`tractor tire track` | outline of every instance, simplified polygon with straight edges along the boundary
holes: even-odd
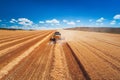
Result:
[[[7,42],[18,39],[23,38],[23,35],[25,36],[24,37],[31,36],[31,35],[35,35],[35,33],[28,34],[24,34],[26,35],[22,34],[20,34],[18,33],[17,35],[13,34],[13,36],[6,35],[9,36],[9,37],[4,38],[0,39],[0,43],[4,43]],[[2,35],[1,36],[2,38]]]
[[[40,37],[37,38],[37,39],[30,41],[30,42],[18,47],[17,49],[11,51],[0,57],[0,64],[1,62],[0,67],[1,68],[6,65],[12,60],[16,57],[20,55],[26,50],[36,43],[37,42],[38,42],[48,35],[47,33],[47,35]],[[14,55],[14,56],[13,57],[13,55]]]
[[[18,39],[14,41],[9,42],[2,45],[1,43],[0,47],[0,50],[2,50],[6,48],[8,48],[19,43],[21,43],[28,40],[38,36],[38,33],[37,35],[33,35],[28,37],[25,37],[19,40],[20,39]],[[40,35],[40,34],[39,33],[39,35]]]
[[[101,39],[97,38],[93,37],[95,38],[91,37],[87,37],[93,39],[95,39],[97,41],[106,43],[117,47],[120,47],[120,45],[115,44]]]
[[[83,76],[84,76],[85,80],[91,80],[90,76],[89,75],[85,69],[81,62],[75,54],[74,52],[68,43],[66,43],[66,45],[68,48],[69,50],[70,48],[71,53],[78,65],[80,70],[81,71]]]
[[[89,45],[95,49],[99,51],[105,55],[108,56],[114,60],[115,60],[120,63],[120,59],[115,57],[112,55],[102,50],[91,44],[86,41],[82,40],[80,40],[80,41]],[[107,43],[103,41],[102,41],[104,43]],[[94,39],[97,41],[99,40]],[[113,46],[115,46],[114,44]],[[117,47],[118,47],[118,46],[117,45]],[[100,41],[100,42],[101,42],[101,41]]]
[[[106,59],[108,58],[105,58],[101,55],[92,50],[91,50],[90,46],[91,47],[101,52],[102,53],[104,53],[102,54],[107,56],[109,55],[105,55],[107,54],[103,52],[99,49],[83,41],[81,42],[85,43],[80,45],[82,45],[84,46],[92,52],[97,56],[103,60],[103,61],[108,63],[113,69],[119,72],[120,72],[120,65],[119,67],[114,64],[115,63],[109,62],[111,61]],[[113,60],[115,58],[113,58],[110,56]],[[87,45],[90,45],[88,46],[90,47],[86,46]],[[84,44],[86,44],[85,46]]]
[[[73,51],[68,44],[69,43],[63,43],[62,45],[65,55],[67,62],[67,63],[71,77],[72,77],[72,80],[85,80],[84,76],[81,69],[79,65],[79,63],[76,59]]]
[[[53,63],[52,68],[50,74],[51,77],[50,80],[60,80],[58,79],[65,80],[72,80],[72,79],[69,72],[68,66],[66,61],[65,54],[61,45],[62,44],[56,43],[55,45],[54,52]]]
[[[29,73],[29,70],[31,66],[37,66],[33,64],[35,63],[34,62],[38,59],[38,57],[42,55],[41,53],[43,49],[44,51],[44,47],[46,47],[46,45],[44,44],[42,44],[34,50],[30,55],[22,60],[21,61],[18,65],[14,66],[16,67],[12,69],[9,73],[10,74],[5,75],[2,79],[3,80],[16,80],[14,79],[21,80],[22,79],[23,80],[23,79],[27,74],[25,73]],[[36,53],[39,49],[40,53],[36,54]]]
[[[6,39],[2,38],[0,41],[0,43],[4,43],[12,41],[18,39],[24,38],[28,36],[32,36],[38,34],[38,32],[34,32],[25,34],[15,35],[15,34],[11,37],[12,36],[8,37],[6,38],[8,39],[4,38]],[[43,34],[47,31],[42,31],[44,32],[40,32],[39,34]],[[8,36],[8,35],[7,34],[7,36]]]
[[[47,42],[49,40],[49,37],[51,37],[52,33],[50,34],[42,40],[35,45],[34,46],[33,48],[30,48],[28,52],[25,52],[26,55],[28,55],[30,51],[31,52],[31,50],[35,50],[33,49],[34,47],[37,47],[37,45],[41,44],[46,41],[47,38]],[[24,54],[21,54],[19,57],[22,57]],[[1,75],[2,73],[0,75],[0,78],[3,76]],[[14,62],[13,60],[12,62]],[[11,63],[10,64],[11,64]],[[13,65],[14,66],[14,65]],[[8,69],[9,69],[9,68]],[[2,72],[2,71],[1,71]],[[6,73],[5,74],[6,74]]]
[[[0,56],[4,55],[4,54],[9,52],[13,50],[14,49],[18,48],[19,46],[23,46],[23,44],[29,43],[31,41],[37,39],[41,37],[43,37],[48,34],[50,34],[51,33],[47,33],[47,34],[41,35],[30,39],[21,43],[17,43],[17,45],[14,45],[8,48],[4,48],[6,49],[0,51],[1,55],[0,53]]]
[[[77,41],[77,43],[69,43],[71,42],[68,43],[71,48],[75,53],[75,54],[79,60],[80,62],[81,60],[81,64],[84,65],[86,71],[89,75],[91,79],[99,79],[104,80],[104,78],[99,76],[103,76],[97,71],[95,72],[92,70],[96,70],[99,68],[95,67],[95,65],[92,65],[90,61],[90,58],[85,56],[87,55],[86,54],[85,55],[86,51],[80,51],[82,50],[78,48],[81,47],[83,50],[83,46],[79,46]],[[87,54],[88,55],[89,55],[89,51]],[[77,46],[76,47],[76,45],[77,45]],[[88,66],[88,64],[89,64],[89,65]],[[92,73],[91,74],[91,72],[92,72]],[[93,74],[95,75],[92,75]]]

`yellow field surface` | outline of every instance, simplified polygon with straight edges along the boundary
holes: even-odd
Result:
[[[61,40],[58,40],[56,44],[51,43],[50,40],[55,31],[53,30],[30,31],[18,31],[20,30],[14,31],[4,30],[0,30],[0,80],[120,80],[120,34],[103,33],[93,32],[76,31],[72,30],[58,30],[61,34]]]

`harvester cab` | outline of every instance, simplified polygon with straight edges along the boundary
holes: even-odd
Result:
[[[61,33],[59,32],[55,32],[54,35],[53,35],[56,40],[60,40],[61,38]]]
[[[50,41],[54,42],[55,43],[57,42],[55,41],[61,40],[61,33],[59,32],[55,32],[51,38]]]

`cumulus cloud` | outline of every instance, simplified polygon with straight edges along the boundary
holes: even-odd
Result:
[[[96,23],[96,25],[101,26],[103,26],[104,23]]]
[[[101,23],[105,20],[102,16],[101,18],[100,18],[95,22]]]
[[[63,20],[64,23],[67,23],[69,21],[67,20]]]
[[[43,21],[39,21],[39,23],[44,24],[42,23],[46,23]]]
[[[76,25],[76,23],[72,21],[64,20],[63,21],[63,22],[69,25]],[[77,21],[75,22],[79,22],[81,21]]]
[[[78,23],[82,21],[78,20],[76,20],[77,23],[78,21]]]
[[[114,19],[113,22],[112,20],[110,24],[114,25],[115,23],[116,25],[116,21]]]
[[[72,21],[71,22],[67,22],[68,25],[75,25],[76,23]]]
[[[92,22],[94,20],[90,19],[89,18],[89,22]]]
[[[19,22],[15,19],[11,19],[10,22],[10,23],[14,23]]]
[[[62,25],[60,24],[55,24],[58,25]]]
[[[32,21],[26,18],[19,18],[18,20],[18,24],[25,26],[30,26],[34,23]]]
[[[30,29],[37,30],[43,30],[41,29],[45,30],[43,29],[49,29],[45,26],[42,26],[38,24],[33,24],[35,25],[30,26]]]
[[[51,19],[53,20],[46,20],[46,23],[53,24],[59,24],[60,22],[60,21],[56,19]]]
[[[120,19],[120,14],[118,14],[114,16],[114,19]]]

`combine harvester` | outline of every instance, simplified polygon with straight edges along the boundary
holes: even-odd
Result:
[[[57,41],[60,40],[61,40],[61,33],[59,32],[55,32],[51,38],[50,39],[50,43],[53,44],[54,43],[55,45]]]

